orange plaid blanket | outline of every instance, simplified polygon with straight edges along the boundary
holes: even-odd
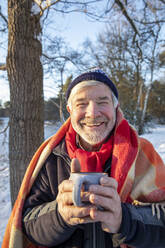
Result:
[[[138,138],[136,131],[131,127],[129,126],[130,131],[129,136],[124,134],[124,131],[127,127],[126,122],[120,109],[118,109],[117,116],[117,126],[116,124],[112,161],[111,174],[118,182],[118,190],[122,201],[131,203],[136,200],[146,203],[153,203],[165,201],[165,166],[162,160],[155,150],[150,142],[142,138]],[[25,236],[22,231],[22,211],[25,199],[28,194],[29,193],[33,183],[44,163],[54,147],[60,142],[65,135],[70,125],[70,117],[62,126],[56,134],[44,142],[39,148],[33,157],[28,167],[23,180],[19,193],[8,222],[2,245],[2,248],[38,248],[40,247],[31,243]],[[126,247],[125,245],[121,247]]]

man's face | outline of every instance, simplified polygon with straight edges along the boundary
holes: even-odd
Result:
[[[99,85],[87,86],[80,89],[77,93],[72,96],[71,101],[71,109],[67,107],[71,117],[71,122],[74,129],[79,135],[81,140],[81,145],[83,141],[86,148],[89,143],[89,147],[102,143],[107,137],[110,133],[114,127],[116,119],[116,112],[114,108],[111,92],[108,86],[102,83]]]

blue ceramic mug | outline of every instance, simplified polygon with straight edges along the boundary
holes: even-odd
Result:
[[[82,206],[86,205],[81,201],[81,195],[82,185],[84,191],[88,191],[90,185],[95,184],[100,184],[100,178],[104,176],[108,176],[108,174],[106,173],[88,172],[74,172],[70,174],[70,178],[69,179],[73,181],[74,187],[73,185],[72,199],[75,206]]]

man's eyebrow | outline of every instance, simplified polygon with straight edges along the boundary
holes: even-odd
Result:
[[[86,100],[86,98],[79,98],[75,99],[75,102],[81,102]]]
[[[110,97],[106,96],[102,97],[98,97],[99,100],[111,100]]]
[[[110,100],[112,99],[108,96],[106,96],[100,97],[102,96],[98,97],[97,99],[102,101],[105,100]],[[88,100],[85,98],[79,98],[75,99],[75,102],[82,102]]]

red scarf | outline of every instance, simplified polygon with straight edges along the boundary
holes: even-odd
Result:
[[[76,145],[76,133],[71,124],[70,125],[70,126],[65,138],[67,150],[69,155],[71,159],[76,158],[79,160],[81,167],[81,171],[84,172],[102,172],[104,171],[104,167],[106,162],[110,157],[112,153],[113,143],[113,135],[111,135],[111,136],[106,143],[102,144],[102,145],[99,151],[91,151],[93,152],[83,150]]]

